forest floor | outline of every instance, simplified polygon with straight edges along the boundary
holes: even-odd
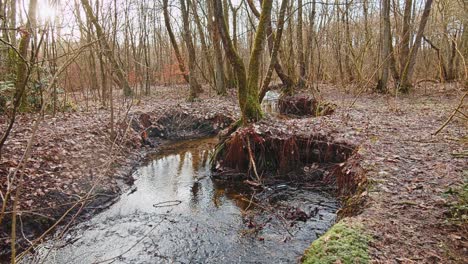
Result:
[[[411,95],[395,97],[388,95],[363,94],[350,106],[356,97],[330,86],[320,86],[325,99],[338,105],[336,112],[332,115],[316,118],[282,119],[271,125],[277,128],[305,133],[323,131],[359,146],[358,152],[369,183],[368,190],[361,195],[366,196],[366,202],[358,215],[348,218],[351,222],[359,222],[371,236],[370,254],[375,263],[466,263],[468,259],[468,235],[466,230],[450,223],[447,216],[448,205],[452,198],[445,193],[462,185],[467,176],[467,159],[455,156],[468,148],[459,140],[466,136],[466,125],[455,118],[438,136],[431,136],[445,121],[456,107],[462,94],[454,84],[419,87]],[[24,170],[24,187],[20,196],[18,213],[21,225],[24,221],[23,246],[28,246],[28,241],[39,236],[38,231],[44,231],[74,204],[80,207],[82,202],[99,198],[93,205],[84,209],[85,215],[90,215],[112,201],[125,186],[122,182],[131,183],[131,173],[135,165],[152,149],[142,144],[141,135],[131,128],[131,122],[117,122],[116,129],[119,135],[114,142],[109,140],[109,111],[88,106],[88,110],[59,114],[55,117],[47,116],[40,126],[32,150],[32,156]],[[124,116],[136,116],[150,111],[152,119],[176,109],[206,120],[219,113],[235,118],[238,111],[234,94],[224,98],[205,95],[199,102],[185,103],[187,92],[183,87],[160,88],[154,95],[141,101],[134,101],[127,115],[125,111],[117,111],[116,120]],[[0,165],[0,190],[5,193],[7,176],[18,164],[31,133],[34,116],[25,114],[20,116],[4,149]],[[0,230],[0,248],[6,249],[10,241],[5,223]],[[3,115],[0,119],[0,127],[5,128],[6,119]]]

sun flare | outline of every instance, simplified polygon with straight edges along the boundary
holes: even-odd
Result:
[[[56,7],[52,5],[47,1],[43,1],[38,7],[38,13],[40,18],[44,21],[54,21],[56,16]]]

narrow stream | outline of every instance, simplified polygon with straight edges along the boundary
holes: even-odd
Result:
[[[335,198],[325,192],[308,190],[283,184],[269,187],[270,202],[267,207],[249,203],[252,192],[241,185],[235,186],[210,179],[209,157],[217,139],[202,139],[173,144],[136,171],[134,188],[121,196],[119,200],[109,208],[88,221],[75,226],[64,240],[46,242],[38,251],[37,258],[46,263],[296,263],[310,243],[329,228],[335,220],[338,203]],[[284,212],[292,208],[313,214],[307,221],[295,221],[286,219]]]

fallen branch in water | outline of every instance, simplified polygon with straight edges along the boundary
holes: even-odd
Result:
[[[248,202],[265,210],[276,216],[277,216],[285,230],[286,230],[291,237],[294,235],[289,231],[289,230],[287,227],[287,220],[283,217],[272,210],[262,205],[252,201],[252,199],[249,200],[245,198],[241,198],[242,201]],[[250,204],[249,205],[250,207]]]
[[[160,207],[169,207],[176,206],[182,203],[182,201],[180,200],[170,200],[172,201],[167,201],[161,202],[154,204],[153,203],[153,207],[157,208]]]

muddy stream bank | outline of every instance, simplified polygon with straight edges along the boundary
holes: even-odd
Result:
[[[302,188],[292,183],[275,183],[264,190],[262,196],[269,198],[260,204],[253,201],[254,192],[244,184],[235,184],[212,179],[210,175],[209,158],[217,139],[208,138],[178,142],[167,146],[158,154],[152,157],[134,173],[135,182],[133,188],[122,195],[117,202],[90,220],[76,226],[62,239],[52,239],[41,246],[26,262],[65,263],[269,263],[273,260],[277,263],[296,263],[310,243],[327,230],[334,223],[339,204],[335,198],[324,190]]]

